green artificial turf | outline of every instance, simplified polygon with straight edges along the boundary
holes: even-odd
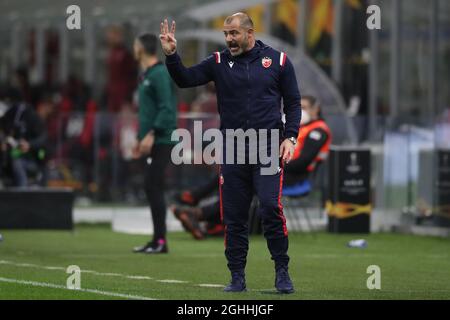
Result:
[[[289,295],[275,294],[273,263],[270,259],[264,238],[259,236],[251,236],[250,249],[246,272],[248,292],[237,294],[223,293],[221,287],[200,287],[199,284],[226,284],[229,278],[224,255],[223,239],[211,239],[197,242],[187,233],[171,233],[168,238],[170,254],[155,256],[131,253],[131,247],[145,243],[148,237],[114,233],[108,225],[78,225],[74,232],[52,231],[2,231],[4,240],[0,242],[0,299],[123,299],[127,296],[112,296],[107,294],[112,293],[159,299],[450,299],[450,239],[393,234],[349,235],[290,233],[290,273],[296,289],[296,293]],[[97,271],[81,273],[81,289],[105,291],[106,296],[96,292],[67,290],[64,286],[69,275],[64,270],[70,265],[77,265],[83,270]],[[366,273],[368,265],[378,265],[381,269],[381,290],[368,290],[365,284],[370,275]],[[369,242],[366,249],[347,248],[346,244],[349,240],[364,237]],[[56,288],[40,287],[41,283],[60,286]],[[153,279],[137,279],[126,276],[145,276]],[[161,282],[161,280],[178,280],[184,283]],[[37,285],[22,281],[34,281]],[[120,275],[104,274],[115,273]]]

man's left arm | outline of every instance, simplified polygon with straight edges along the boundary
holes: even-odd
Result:
[[[282,67],[280,79],[280,85],[281,93],[283,100],[283,110],[285,114],[285,118],[286,120],[284,133],[283,138],[288,138],[292,137],[297,138],[299,130],[299,126],[301,118],[301,112],[300,103],[301,97],[294,69],[292,64],[289,58],[286,58],[285,65]]]
[[[283,100],[284,110],[286,120],[283,137],[284,140],[280,147],[280,156],[283,162],[288,163],[292,158],[294,151],[294,141],[296,141],[298,134],[301,116],[300,107],[300,100],[301,98],[293,66],[289,59],[287,57],[285,63],[281,68],[280,83],[280,89]]]
[[[162,72],[157,75],[158,79],[152,82],[154,86],[156,94],[157,112],[155,119],[151,127],[156,132],[165,128],[170,127],[173,115],[176,111],[173,106],[171,102],[173,101],[173,93],[171,79],[167,73]]]

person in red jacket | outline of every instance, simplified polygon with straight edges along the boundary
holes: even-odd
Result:
[[[302,96],[301,101],[301,105],[302,113],[300,129],[295,150],[291,161],[285,167],[284,186],[287,187],[294,185],[308,178],[312,172],[316,169],[318,165],[328,157],[332,137],[330,129],[323,118],[320,105],[315,97],[311,96]]]
[[[107,40],[109,48],[107,64],[108,70],[107,88],[106,88],[108,111],[113,112],[118,112],[123,104],[132,96],[137,84],[137,71],[132,53],[128,49],[124,44],[122,28],[118,26],[111,26],[107,32]]]

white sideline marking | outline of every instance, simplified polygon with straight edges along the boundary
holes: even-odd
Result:
[[[130,279],[145,280],[151,280],[152,278],[147,276],[131,275],[122,274],[116,273],[105,273],[99,272],[92,270],[81,270],[82,273],[88,273],[101,276],[118,277],[122,277]],[[45,266],[33,264],[25,263],[18,263],[10,261],[4,260],[0,260],[0,265],[3,264],[16,266],[21,267],[25,267],[42,269],[49,270],[61,270],[65,271],[67,269],[63,267],[49,266]]]
[[[168,279],[165,279],[161,280],[156,280],[156,282],[165,283],[189,283],[186,281],[176,280]]]
[[[121,277],[129,279],[138,280],[154,280],[161,283],[188,283],[188,281],[177,280],[173,279],[168,279],[158,280],[151,277],[138,275],[131,275],[115,273],[107,273],[99,272],[92,270],[81,270],[82,273],[89,273],[95,275],[111,277]],[[0,260],[0,265],[3,264],[11,265],[21,267],[26,267],[42,269],[51,270],[67,270],[63,267],[45,266],[40,265],[25,263],[18,263],[10,261],[4,260]]]
[[[4,260],[0,260],[0,264],[7,264],[16,266],[21,267],[36,268],[40,268],[48,270],[66,270],[66,269],[62,267],[52,266],[42,266],[34,264],[26,263],[17,263],[9,261]]]
[[[145,276],[127,276],[125,277],[129,279],[144,280],[152,280],[153,278]]]
[[[67,290],[74,291],[86,292],[96,294],[123,298],[137,300],[155,300],[155,299],[147,297],[112,292],[96,290],[97,289],[83,289],[83,288],[75,290],[69,289],[67,287],[50,283],[31,281],[22,280],[6,278],[0,277],[0,282],[14,283],[19,284],[28,285],[38,287],[42,287]]]
[[[199,284],[196,286],[203,287],[219,288],[223,288],[224,286],[225,285],[217,284]]]
[[[57,267],[47,266],[42,268],[45,268],[43,269],[50,270],[66,270],[62,267]]]
[[[124,277],[124,275],[116,273],[108,273],[94,272],[94,274],[102,276],[120,277]]]
[[[123,277],[127,279],[140,280],[153,280],[157,282],[162,283],[185,284],[190,282],[186,281],[171,279],[164,279],[160,280],[152,278],[152,277],[136,275],[130,275],[115,273],[105,273],[99,272],[92,270],[81,270],[82,273],[90,273],[94,275],[106,276],[119,277]],[[34,264],[24,263],[18,263],[10,261],[4,260],[0,260],[0,265],[5,264],[22,267],[29,267],[50,270],[66,270],[65,268],[61,267],[43,266]],[[194,284],[194,286],[208,288],[222,288],[226,286],[219,284]],[[270,289],[248,289],[248,291],[259,292],[270,291],[275,289],[272,288]],[[63,288],[67,289],[66,287],[60,286]],[[89,288],[84,290],[90,290]]]
[[[99,272],[92,270],[83,270],[80,271],[83,273],[89,273],[94,275],[114,277],[122,277],[127,279],[140,280],[153,280],[160,283],[169,283],[178,284],[189,283],[189,281],[185,281],[173,279],[165,279],[159,280],[148,276],[136,275],[131,275],[115,273],[107,273]],[[16,266],[21,267],[26,267],[42,269],[49,270],[67,270],[63,267],[49,266],[45,266],[27,263],[20,263],[4,260],[0,260],[0,265],[3,264]],[[223,288],[225,285],[215,284],[199,284],[195,286],[203,287],[218,288]]]

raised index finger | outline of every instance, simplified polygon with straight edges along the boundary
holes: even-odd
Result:
[[[165,34],[169,33],[168,22],[168,21],[166,18],[164,21],[164,30]]]
[[[171,32],[173,34],[175,34],[176,26],[176,22],[174,21],[172,21]]]

